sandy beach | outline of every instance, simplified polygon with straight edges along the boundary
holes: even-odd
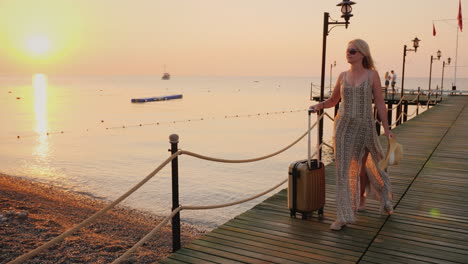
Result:
[[[70,192],[48,185],[16,177],[0,174],[0,263],[7,263],[15,258],[36,248],[74,226],[90,216],[105,206],[106,202],[83,195]],[[27,263],[110,263],[121,255],[160,222],[162,218],[152,214],[122,207],[118,207],[100,218],[93,224],[80,230],[60,243],[26,262]],[[170,224],[162,229],[157,236],[134,253],[127,263],[152,263],[170,254],[172,250],[172,237]],[[189,225],[182,225],[182,246],[201,236],[203,232]]]

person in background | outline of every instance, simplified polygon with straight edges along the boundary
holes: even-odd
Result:
[[[388,92],[388,88],[390,84],[391,77],[388,71],[385,74],[384,78],[385,80],[385,94],[389,93]]]
[[[336,165],[336,220],[329,226],[333,230],[340,230],[348,223],[356,222],[356,211],[365,209],[366,196],[370,195],[380,200],[381,212],[393,214],[392,196],[391,185],[388,174],[377,166],[378,162],[385,157],[376,132],[372,101],[374,100],[387,137],[395,138],[394,134],[390,131],[387,118],[387,111],[381,91],[381,83],[380,78],[375,68],[368,44],[364,40],[356,39],[349,42],[346,51],[346,59],[350,66],[349,70],[341,73],[338,78],[331,97],[327,100],[309,107],[312,112],[335,106],[341,100],[341,105],[335,118],[334,131],[334,149]]]
[[[395,70],[391,70],[391,81],[392,93],[395,93],[395,87],[397,79],[397,76],[395,72],[393,71]]]

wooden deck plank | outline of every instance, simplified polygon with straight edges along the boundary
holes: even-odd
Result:
[[[286,238],[272,235],[267,233],[263,233],[228,227],[229,226],[222,226],[222,227],[212,232],[217,232],[237,237],[248,239],[253,239],[252,236],[259,241],[264,243],[277,245],[282,244],[288,248],[295,248],[300,249],[306,252],[310,250],[310,252],[321,252],[325,255],[350,260],[354,260],[361,255],[355,252],[356,251],[350,250],[342,249],[338,251],[335,247],[329,246],[319,243],[308,242],[303,240],[297,239]]]
[[[187,248],[191,249],[195,251],[201,252],[213,255],[219,257],[228,259],[233,260],[235,260],[246,263],[265,264],[270,264],[271,262],[263,260],[256,258],[249,257],[242,254],[233,253],[228,251],[224,251],[222,247],[219,248],[219,249],[206,246],[202,243],[198,243],[201,242],[197,240],[190,244]]]
[[[336,256],[331,256],[323,254],[323,251],[314,251],[309,249],[306,251],[302,250],[307,248],[292,247],[287,243],[281,243],[277,244],[273,243],[273,240],[259,239],[251,236],[249,240],[247,236],[240,238],[233,236],[230,234],[225,234],[218,232],[211,232],[206,236],[212,238],[217,238],[211,241],[220,241],[218,240],[233,242],[237,244],[244,245],[248,247],[251,246],[255,248],[264,249],[275,252],[274,255],[285,257],[292,260],[300,262],[307,263],[317,261],[323,261],[333,263],[339,260],[343,263],[354,263],[353,261],[343,258],[339,258]]]
[[[189,262],[185,262],[173,259],[169,257],[170,258],[168,258],[158,261],[158,263],[165,264],[182,264],[191,263]]]
[[[215,263],[228,264],[235,264],[244,263],[242,262],[225,258],[216,256],[211,254],[209,254],[194,250],[186,248],[184,248],[180,250],[179,249],[178,254],[173,254],[178,256],[181,255],[192,257],[208,261]]]
[[[266,249],[238,243],[222,239],[213,238],[213,237],[205,236],[193,243],[207,247],[210,247],[222,250],[226,252],[230,252],[239,255],[241,255],[265,261],[269,263],[279,263],[290,264],[303,263],[307,263],[307,259],[303,258],[290,254],[275,251],[275,250]],[[328,263],[326,262],[317,260],[317,263]]]
[[[409,240],[393,237],[382,235],[381,234],[377,240],[373,244],[373,246],[383,248],[391,251],[395,251],[395,250],[412,254],[419,254],[437,259],[442,259],[444,260],[462,263],[467,260],[467,255],[465,250],[455,248],[442,245],[437,245],[430,243],[425,243],[413,240]],[[438,239],[435,235],[433,239]],[[442,251],[445,254],[441,254]],[[413,236],[415,235],[413,232]]]
[[[203,264],[215,264],[219,262],[215,262],[204,259],[199,258],[193,254],[191,255],[187,255],[183,253],[185,251],[183,251],[178,254],[170,256],[168,259],[184,263]]]
[[[398,250],[391,250],[384,248],[373,247],[373,248],[366,252],[366,254],[363,258],[367,255],[367,252],[371,253],[371,252],[378,256],[382,254],[389,254],[389,255],[410,260],[420,261],[424,263],[445,264],[453,264],[453,262],[447,261],[418,254],[413,254],[405,252]]]
[[[287,206],[287,193],[285,189],[281,191],[197,240],[163,261],[179,261],[161,263],[201,263],[205,261],[215,263],[416,263],[468,263],[468,202],[468,153],[468,97],[448,97],[439,105],[394,129],[398,140],[404,147],[405,156],[398,166],[389,167],[394,196],[395,214],[391,216],[380,216],[379,211],[379,203],[375,201],[368,201],[367,210],[358,214],[359,220],[354,224],[349,225],[339,232],[330,231],[329,226],[335,217],[335,168],[333,163],[326,166],[326,190],[327,194],[324,217],[319,219],[315,213],[311,219],[306,220],[290,218]],[[380,137],[381,144],[386,149],[386,138]]]
[[[319,243],[323,245],[334,247],[338,251],[343,249],[346,250],[352,250],[358,252],[363,250],[364,247],[353,244],[342,243],[338,240],[320,239],[315,236],[311,235],[307,236],[295,235],[288,233],[280,232],[262,228],[258,227],[257,228],[249,226],[246,226],[241,223],[236,222],[227,225],[229,226],[243,228],[248,231],[253,231],[266,233],[275,235],[279,237],[292,239],[296,240],[300,240],[311,243]]]
[[[367,261],[374,263],[383,264],[401,263],[410,264],[426,264],[427,262],[398,256],[386,254],[382,252],[367,252],[365,256],[364,256],[362,260]]]

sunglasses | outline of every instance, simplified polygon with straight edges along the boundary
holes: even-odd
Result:
[[[348,53],[352,55],[354,55],[359,52],[358,50],[354,49],[348,49],[347,52]]]

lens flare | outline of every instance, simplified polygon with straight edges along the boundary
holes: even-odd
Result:
[[[430,216],[435,217],[440,217],[440,211],[436,208],[431,208],[429,212]]]

